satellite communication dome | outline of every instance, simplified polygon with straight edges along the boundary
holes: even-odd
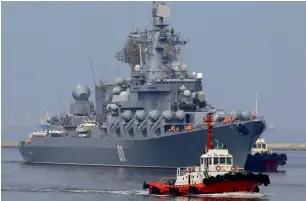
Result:
[[[196,78],[198,79],[202,79],[203,77],[202,73],[197,73]]]
[[[87,101],[91,93],[90,89],[85,85],[80,84],[78,85],[77,85],[74,89],[72,93],[72,95],[75,100],[82,101]]]
[[[180,120],[183,120],[185,116],[185,112],[182,110],[178,110],[176,113],[176,118]]]
[[[130,85],[132,80],[131,77],[128,77],[124,80],[126,80],[126,84],[129,85]]]
[[[131,110],[125,110],[123,113],[123,117],[128,120],[132,118],[132,114],[133,115]]]
[[[203,91],[199,91],[197,94],[198,98],[200,101],[204,101],[205,99],[205,93]]]
[[[150,118],[154,120],[155,121],[159,118],[159,114],[158,110],[153,110],[149,112],[149,114]]]
[[[123,78],[119,77],[117,78],[116,79],[116,84],[119,85],[123,85],[124,83],[124,82]]]
[[[187,65],[186,64],[182,64],[180,68],[181,68],[182,71],[187,71]]]
[[[186,96],[187,97],[191,95],[191,92],[189,90],[185,90],[183,93],[185,97]]]
[[[145,114],[144,110],[137,110],[136,113],[136,117],[140,120],[144,120],[145,118]]]
[[[173,114],[171,110],[165,110],[164,112],[163,110],[163,115],[167,120],[171,120],[173,116]]]
[[[118,87],[114,87],[113,90],[113,94],[115,95],[119,95],[121,91],[120,87],[116,86]]]
[[[141,70],[141,66],[138,64],[136,64],[134,68],[134,71],[139,72]]]

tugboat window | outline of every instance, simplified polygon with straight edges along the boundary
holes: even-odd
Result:
[[[266,144],[262,144],[262,148],[265,149],[266,149]]]
[[[218,158],[214,158],[214,165],[217,165],[219,161],[218,162]]]
[[[226,158],[227,160],[227,165],[231,165],[231,158]]]
[[[223,158],[220,158],[220,164],[225,164],[225,158],[221,157]]]

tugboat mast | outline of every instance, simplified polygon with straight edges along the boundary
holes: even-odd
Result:
[[[212,132],[213,124],[212,126],[213,118],[211,113],[207,113],[207,115],[204,121],[206,122],[207,126],[207,151],[211,149],[213,149],[212,138]]]

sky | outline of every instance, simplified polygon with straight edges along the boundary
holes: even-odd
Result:
[[[258,92],[258,113],[265,118],[267,122],[276,126],[274,131],[267,131],[263,135],[269,142],[306,142],[305,122],[306,106],[306,2],[168,2],[171,9],[170,24],[186,39],[190,39],[183,52],[184,59],[190,71],[203,72],[203,87],[208,102],[215,107],[226,109],[246,109],[255,112],[255,93]],[[88,85],[92,90],[91,100],[94,100],[94,83],[90,63],[93,63],[95,79],[114,83],[116,77],[128,77],[129,67],[115,59],[116,53],[122,49],[129,32],[137,28],[141,29],[150,28],[151,12],[151,2],[1,2],[1,107],[2,139],[8,134],[2,130],[13,125],[37,125],[46,112],[57,116],[60,112],[69,111],[69,105],[72,100],[72,90],[78,84]]]

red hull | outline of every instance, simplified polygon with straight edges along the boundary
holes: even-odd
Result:
[[[275,160],[269,159],[271,160],[265,160],[264,162],[264,166],[266,171],[277,171],[278,167],[278,162],[279,161]]]
[[[214,184],[207,185],[200,183],[201,184],[183,185],[169,185],[162,183],[157,182],[153,182],[149,183],[149,193],[151,194],[168,195],[172,195],[174,194],[178,196],[182,196],[194,194],[209,194],[218,193],[239,192],[259,192],[258,184],[259,186],[261,182],[255,181],[229,181],[227,182],[221,182]],[[177,189],[174,192],[173,188]]]

